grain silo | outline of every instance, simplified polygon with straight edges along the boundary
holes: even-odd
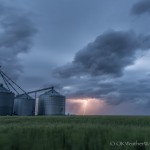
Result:
[[[59,93],[55,91],[53,87],[52,88],[52,89],[39,96],[38,112],[38,115],[65,115],[65,96],[60,95]]]
[[[28,95],[26,94],[20,94],[22,95],[17,95],[15,98],[14,103],[14,107],[13,111],[14,115],[25,116],[30,116],[34,115],[35,109],[35,99],[34,99]]]
[[[13,111],[14,97],[14,93],[13,93],[4,87],[3,84],[0,84],[0,115],[12,115]]]

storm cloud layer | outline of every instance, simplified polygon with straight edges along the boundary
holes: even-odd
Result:
[[[28,15],[23,13],[18,10],[14,8],[5,6],[3,3],[0,3],[0,65],[4,67],[3,68],[11,77],[16,78],[21,71],[22,71],[22,67],[20,64],[18,56],[19,54],[28,52],[32,44],[32,38],[36,31],[31,21],[30,20]]]
[[[67,99],[74,100],[92,99],[96,98],[99,102],[103,101],[107,106],[103,106],[106,114],[113,114],[116,110],[116,114],[150,114],[149,108],[150,104],[150,85],[150,29],[149,24],[150,4],[149,0],[115,0],[110,1],[102,0],[73,0],[57,1],[47,0],[43,1],[39,0],[1,0],[6,5],[0,4],[0,65],[14,78],[19,75],[17,82],[23,88],[28,91],[50,86],[54,86],[58,92],[66,96]],[[34,37],[35,29],[32,22],[38,27],[38,34]],[[23,9],[26,12],[33,12],[33,16],[29,14],[23,13]],[[109,113],[108,106],[114,109]],[[96,104],[90,102],[95,110]],[[70,102],[69,106],[71,110],[73,107]],[[34,40],[34,45],[32,45],[32,37]],[[100,110],[97,114],[101,114]],[[25,72],[21,73],[22,69]]]
[[[140,15],[146,13],[150,13],[150,1],[148,0],[141,0],[135,4],[132,8],[131,12],[136,15]]]
[[[127,67],[129,66],[133,66],[136,60],[140,58],[143,54],[148,52],[150,47],[150,36],[148,35],[137,34],[131,30],[127,31],[115,31],[111,30],[104,33],[97,37],[95,41],[89,44],[84,48],[78,51],[74,58],[73,62],[67,64],[54,70],[53,75],[56,78],[60,81],[61,79],[61,84],[64,85],[63,92],[67,97],[72,98],[82,98],[91,97],[97,98],[103,100],[108,104],[113,105],[119,105],[120,103],[127,102],[135,103],[139,104],[146,105],[150,96],[149,91],[149,85],[148,87],[149,82],[140,82],[144,79],[139,80],[136,76],[133,78],[129,76],[128,78],[124,78],[124,74],[129,74]]]
[[[77,52],[73,62],[55,70],[55,74],[60,77],[66,78],[76,76],[84,76],[88,75],[95,76],[107,75],[116,76],[121,76],[125,67],[134,63],[134,61],[137,57],[137,52],[141,50],[145,50],[149,48],[150,46],[150,37],[148,36],[137,35],[132,31],[107,31],[109,32],[104,32],[102,35],[98,36],[94,42],[90,43],[83,49]]]

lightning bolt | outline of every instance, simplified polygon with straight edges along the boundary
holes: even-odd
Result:
[[[88,100],[83,100],[85,101],[84,104],[83,115],[85,115],[87,107]]]

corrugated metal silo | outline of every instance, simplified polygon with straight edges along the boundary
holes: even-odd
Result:
[[[28,95],[26,94],[20,94],[22,95],[18,95],[15,97],[14,104],[14,109],[13,111],[14,115],[25,116],[29,116],[34,115],[35,109],[35,99],[34,99]]]
[[[3,88],[3,84],[0,84],[0,115],[12,115],[13,111],[14,97],[14,93],[11,92],[4,87]]]
[[[65,96],[63,96],[61,95],[52,88],[50,91],[46,92],[43,94],[39,96],[38,112],[38,115],[65,115]]]

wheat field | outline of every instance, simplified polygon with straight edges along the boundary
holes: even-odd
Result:
[[[150,117],[146,116],[34,116],[30,117],[8,116],[0,116],[0,150],[135,150],[150,150]]]

